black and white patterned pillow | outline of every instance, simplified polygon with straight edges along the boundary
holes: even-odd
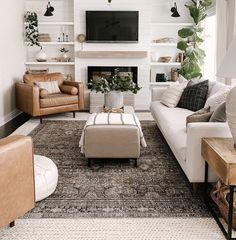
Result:
[[[186,87],[182,94],[182,95],[178,104],[178,107],[183,108],[185,108],[193,111],[197,111],[203,108],[207,99],[209,85],[209,81],[207,80],[194,85]]]

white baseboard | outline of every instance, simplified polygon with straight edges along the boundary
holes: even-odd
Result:
[[[23,112],[19,111],[21,110],[16,109],[15,110],[8,114],[0,118],[0,127],[2,126],[16,117]]]

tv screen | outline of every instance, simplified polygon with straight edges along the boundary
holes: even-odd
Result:
[[[86,11],[86,36],[87,42],[138,42],[138,31],[139,15],[138,11]]]

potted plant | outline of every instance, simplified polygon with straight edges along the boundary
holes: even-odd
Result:
[[[99,92],[104,93],[105,101],[105,106],[111,108],[122,108],[124,104],[123,101],[123,92],[129,91],[135,94],[141,89],[138,85],[132,81],[132,79],[130,75],[123,77],[119,74],[119,69],[116,69],[114,74],[108,77],[99,79],[100,80],[95,80],[91,79],[91,81],[88,85],[91,89],[97,92]]]
[[[41,47],[40,43],[39,42],[39,37],[38,24],[38,20],[37,13],[33,12],[27,11],[25,15],[24,14],[25,24],[26,22],[25,29],[25,39],[28,46],[37,46]]]
[[[184,51],[185,58],[181,65],[181,68],[179,72],[182,76],[189,80],[190,79],[202,76],[202,71],[201,66],[203,62],[205,55],[205,51],[201,48],[201,44],[205,41],[201,36],[203,29],[201,25],[202,21],[207,17],[206,11],[208,7],[212,4],[212,0],[193,0],[187,5],[185,5],[189,10],[191,17],[193,18],[194,24],[193,26],[188,28],[184,28],[178,31],[178,35],[183,39],[178,43],[178,49]]]

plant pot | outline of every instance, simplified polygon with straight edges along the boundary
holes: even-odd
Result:
[[[105,107],[114,108],[122,108],[124,104],[123,95],[123,93],[119,91],[109,91],[111,92],[106,93],[104,97],[105,99]]]
[[[234,146],[236,149],[236,107],[235,103],[236,97],[236,87],[235,87],[231,89],[227,97],[226,104],[226,112],[228,123],[231,133],[233,137],[234,142]]]
[[[46,62],[47,60],[47,56],[43,49],[41,48],[39,52],[38,52],[36,56],[36,60],[39,62]]]

